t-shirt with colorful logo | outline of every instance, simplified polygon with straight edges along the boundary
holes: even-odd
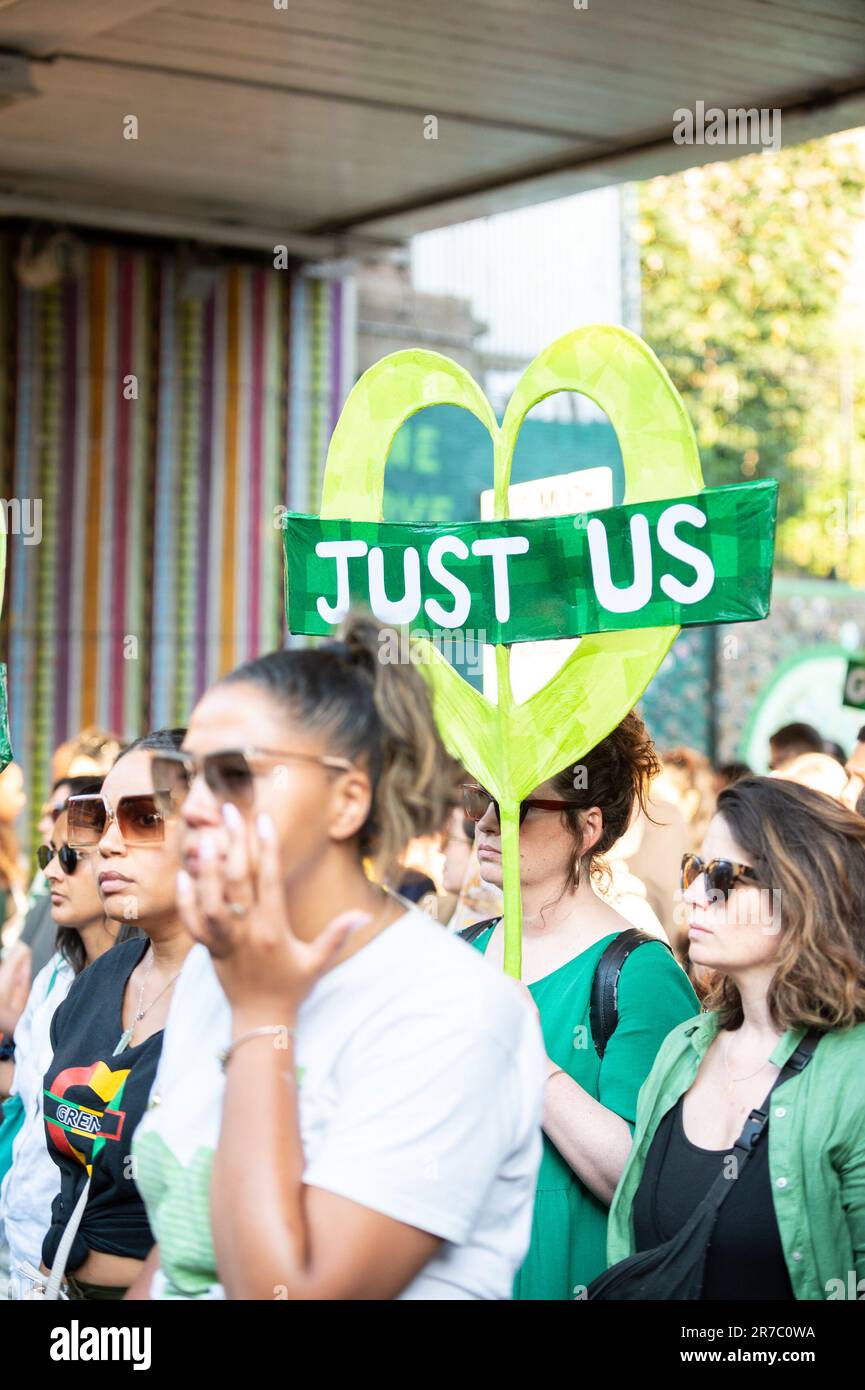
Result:
[[[42,1258],[50,1269],[61,1237],[88,1177],[92,1179],[86,1207],[66,1265],[71,1272],[81,1265],[91,1250],[143,1260],[155,1243],[135,1181],[131,1153],[132,1136],[146,1106],[162,1046],[162,1031],[114,1055],[123,1034],[122,1005],[127,981],[149,947],[146,937],[117,945],[94,962],[76,979],[52,1020],[50,1037],[55,1052],[44,1078],[44,1114],[47,1149],[60,1171],[60,1190],[52,1205],[51,1222],[43,1243]]]

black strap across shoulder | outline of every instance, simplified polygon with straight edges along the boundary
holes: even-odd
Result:
[[[617,935],[604,951],[598,962],[592,984],[590,1006],[590,1025],[595,1048],[599,1058],[603,1058],[608,1043],[618,1024],[618,986],[622,967],[632,952],[642,945],[655,941],[669,949],[668,943],[637,928],[628,928]]]
[[[500,921],[500,917],[494,917],[473,924],[457,933],[458,936],[469,944],[473,943],[483,932]]]
[[[823,1034],[818,1029],[810,1029],[802,1039],[773,1082],[762,1104],[750,1112],[732,1149],[738,1161],[736,1172],[739,1177],[744,1166],[752,1154],[764,1131],[768,1118],[772,1094],[777,1088],[793,1076],[802,1072],[808,1064]],[[730,1181],[726,1168],[720,1172],[693,1215],[713,1210],[717,1212],[733,1185]]]
[[[656,941],[670,949],[666,942],[637,928],[628,928],[617,935],[604,951],[599,959],[592,982],[590,1009],[590,1023],[593,1040],[598,1056],[602,1058],[608,1042],[618,1024],[618,985],[622,968],[629,955],[641,945]],[[470,945],[485,931],[500,921],[498,916],[471,925],[457,934]]]
[[[775,1079],[762,1105],[751,1111],[734,1146],[734,1150],[749,1154],[753,1151],[766,1125],[772,1095],[777,1087],[804,1070],[812,1058],[815,1049],[823,1034],[818,1029],[811,1029],[806,1033]]]
[[[702,1296],[707,1254],[721,1206],[736,1184],[731,1179],[740,1177],[766,1128],[772,1095],[779,1085],[805,1070],[822,1035],[818,1030],[811,1030],[803,1038],[774,1081],[762,1104],[750,1112],[732,1149],[737,1161],[733,1173],[725,1161],[715,1180],[674,1237],[657,1246],[633,1254],[598,1276],[589,1287],[586,1297],[591,1301],[699,1300]]]

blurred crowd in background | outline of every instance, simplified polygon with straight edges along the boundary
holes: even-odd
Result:
[[[632,924],[669,941],[682,963],[687,966],[687,914],[681,909],[680,868],[685,852],[698,852],[721,790],[753,772],[745,762],[729,762],[716,767],[703,753],[681,745],[660,753],[661,773],[654,781],[646,811],[637,808],[627,833],[615,844],[594,884],[596,891]],[[501,892],[483,881],[474,848],[474,825],[457,806],[437,842],[417,841],[408,850],[403,894],[418,902],[422,908],[455,931],[501,912]],[[770,739],[770,773],[831,796],[865,815],[865,725],[859,731],[857,743],[849,753],[809,724],[797,722],[780,727]]]
[[[633,925],[669,941],[687,969],[687,923],[681,907],[680,870],[683,854],[699,849],[721,790],[753,771],[742,761],[714,765],[704,754],[683,745],[661,752],[661,774],[655,778],[646,810],[637,808],[628,831],[615,845],[594,883],[595,890]],[[56,932],[43,873],[33,867],[15,827],[29,801],[21,769],[14,761],[0,776],[0,913],[4,951],[0,1015],[24,1006],[31,980],[53,955]],[[483,880],[474,847],[475,826],[457,803],[438,837],[415,840],[406,849],[400,893],[454,933],[501,912],[501,891]],[[865,725],[859,731],[857,743],[850,752],[809,724],[797,722],[780,727],[770,739],[770,773],[829,795],[865,815]],[[124,744],[120,737],[109,731],[90,727],[57,748],[52,759],[52,787],[42,806],[38,827],[40,842],[50,838],[52,824],[67,799],[93,779],[106,774]]]

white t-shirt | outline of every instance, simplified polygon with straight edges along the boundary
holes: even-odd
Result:
[[[541,1155],[541,1116],[544,1073],[542,1041],[537,1021],[512,982],[495,972],[478,953],[413,908],[364,947],[323,977],[300,1009],[295,1047],[302,1141],[306,1160],[304,1181],[442,1238],[443,1246],[399,1297],[406,1299],[506,1299],[529,1244],[535,1184]],[[220,1125],[224,1081],[216,1053],[230,1041],[230,1012],[206,949],[197,945],[188,956],[174,993],[150,1104],[133,1140],[137,1179],[161,1253],[162,1267],[152,1286],[153,1297],[220,1297],[209,1226],[209,1178]]]
[[[36,975],[24,1011],[15,1029],[15,1065],[12,1092],[20,1097],[24,1110],[24,1118],[13,1145],[12,1162],[0,1190],[0,1217],[9,1247],[12,1287],[18,1298],[24,1297],[30,1283],[20,1273],[20,1266],[26,1262],[39,1269],[43,1239],[50,1224],[51,1206],[60,1185],[58,1168],[49,1155],[46,1145],[43,1117],[43,1080],[53,1054],[50,1038],[50,1024],[54,1013],[66,996],[74,979],[74,972],[66,960],[58,954]]]

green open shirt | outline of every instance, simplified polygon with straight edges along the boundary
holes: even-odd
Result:
[[[792,1288],[798,1301],[865,1297],[865,1023],[823,1036],[806,1070],[778,1087],[773,1093],[767,1134],[773,1202]],[[632,1206],[653,1137],[662,1118],[691,1086],[702,1059],[718,1030],[718,1016],[709,1012],[680,1025],[668,1035],[639,1095],[634,1143],[611,1206],[608,1230],[608,1262],[612,1265],[633,1253]],[[806,1030],[789,1030],[780,1040],[770,1061],[783,1067]]]

